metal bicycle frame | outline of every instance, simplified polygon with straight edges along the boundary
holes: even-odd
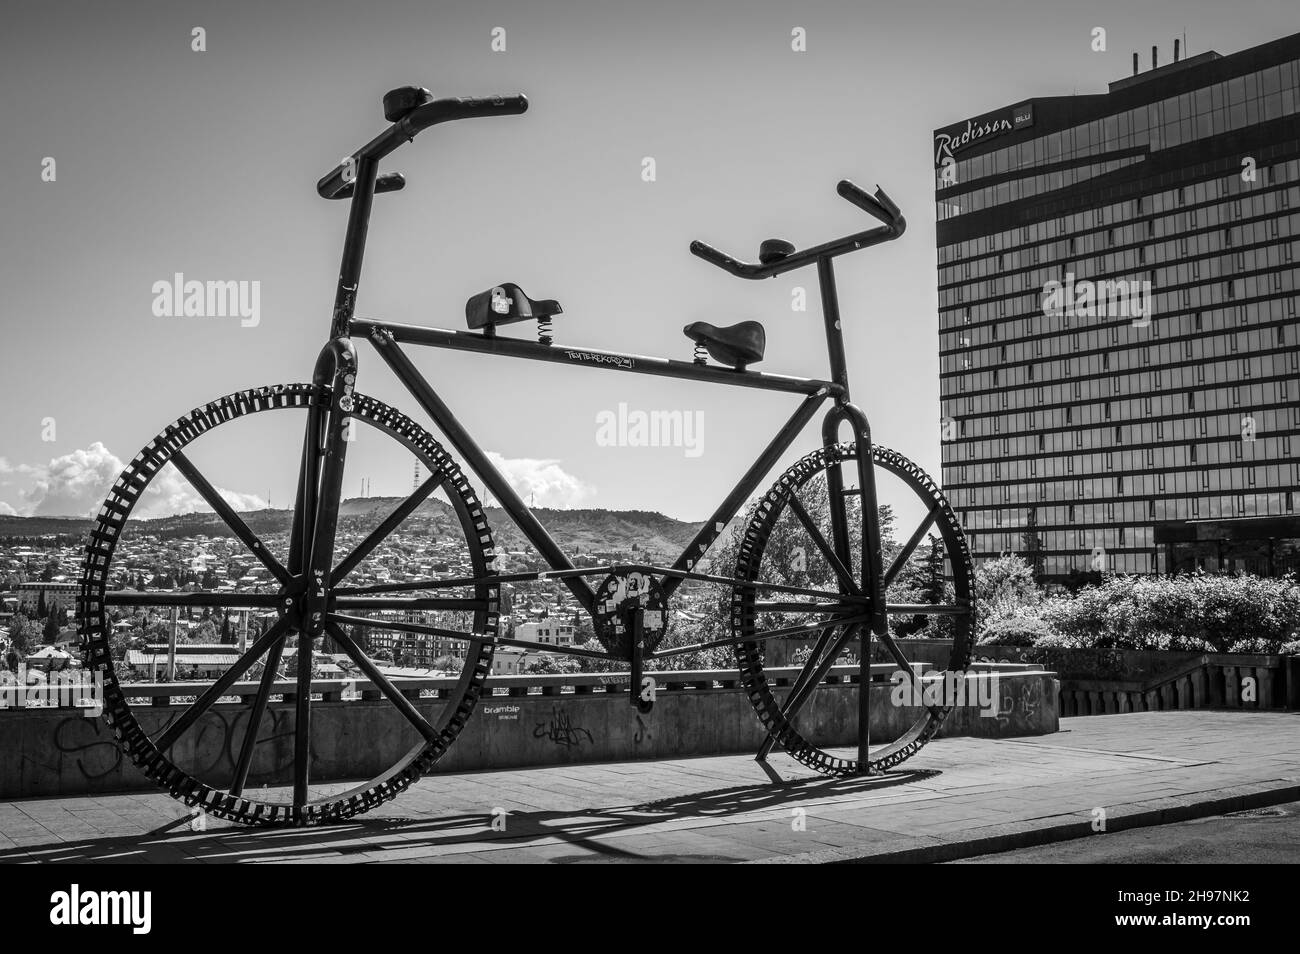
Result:
[[[308,418],[296,501],[288,571],[303,576],[311,636],[320,635],[326,611],[347,442],[345,433],[358,371],[352,335],[364,335],[464,461],[494,495],[507,514],[588,613],[596,611],[596,594],[585,577],[599,571],[579,571],[399,346],[406,344],[661,376],[803,395],[803,400],[670,568],[646,568],[666,573],[661,586],[669,596],[685,581],[724,527],[736,515],[826,400],[834,401],[823,420],[823,443],[836,444],[841,427],[847,422],[858,445],[857,463],[865,558],[861,560],[860,596],[867,603],[871,632],[886,633],[877,506],[869,424],[864,412],[850,402],[847,369],[832,258],[870,243],[871,232],[812,249],[780,267],[780,271],[816,262],[831,373],[831,381],[794,377],[529,341],[355,318],[355,304],[377,174],[377,158],[358,156],[329,341],[319,354],[312,383],[331,386],[329,408],[313,407]],[[852,567],[846,508],[832,505],[832,546],[844,567]],[[831,501],[842,501],[845,492],[839,467],[827,471]],[[869,666],[869,633],[864,633],[861,663],[864,678]]]

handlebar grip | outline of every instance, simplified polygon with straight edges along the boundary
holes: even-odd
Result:
[[[741,263],[717,249],[699,240],[691,241],[690,250],[692,254],[721,268],[733,272],[741,267]]]
[[[518,115],[527,111],[530,104],[523,93],[510,96],[468,97],[459,98],[457,102],[463,113],[459,118],[494,115]]]
[[[875,197],[869,194],[848,179],[840,181],[837,187],[838,194],[878,219],[887,226],[898,227],[904,223],[901,211],[878,186]]]
[[[438,123],[461,119],[500,115],[517,115],[526,112],[529,105],[526,96],[518,94],[509,96],[464,97],[438,99],[414,110],[403,122],[412,135]]]

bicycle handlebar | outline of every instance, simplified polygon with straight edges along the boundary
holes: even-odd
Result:
[[[896,239],[905,232],[906,221],[899,208],[878,185],[874,197],[847,179],[837,184],[837,193],[882,222],[881,226],[801,251],[794,252],[768,264],[747,263],[734,258],[701,241],[693,241],[690,246],[691,253],[736,276],[749,279],[772,277],[816,261]]]
[[[415,108],[374,139],[345,159],[317,182],[318,194],[327,199],[342,199],[352,196],[357,163],[368,160],[377,162],[430,126],[449,121],[486,116],[523,114],[528,108],[527,98],[521,94],[513,96],[463,97],[437,99]],[[397,191],[404,187],[406,179],[397,173],[390,173],[377,177],[375,193]]]

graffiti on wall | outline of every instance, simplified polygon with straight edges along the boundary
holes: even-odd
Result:
[[[586,728],[574,725],[571,717],[564,706],[553,706],[551,720],[536,723],[533,734],[534,738],[543,738],[560,747],[568,748],[581,747],[584,743],[590,743],[594,741],[591,731]]]

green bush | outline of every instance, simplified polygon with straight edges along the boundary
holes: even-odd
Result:
[[[1028,647],[1038,645],[1043,641],[1055,635],[1049,624],[1039,617],[1032,615],[1014,615],[996,618],[981,626],[978,642],[980,645],[991,644],[1015,647]]]
[[[1084,587],[1076,596],[1047,599],[1039,608],[1039,615],[1058,635],[1049,642],[1053,646],[1226,652],[1240,645],[1251,645],[1253,652],[1277,653],[1283,644],[1300,637],[1300,586],[1285,580],[1246,576],[1197,575],[1174,577],[1113,577],[1096,586]]]
[[[1034,607],[1041,601],[1041,594],[1036,585],[1031,566],[1022,557],[1012,554],[985,561],[977,569],[975,575],[975,593],[979,617],[991,620],[1017,614],[1028,608]]]

